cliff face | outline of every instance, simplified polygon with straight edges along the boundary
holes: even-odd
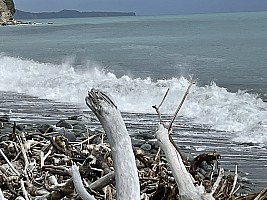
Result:
[[[15,8],[14,1],[12,0],[4,0],[5,4],[6,2],[7,7],[11,13],[13,15],[15,12]]]
[[[13,0],[0,0],[0,23],[4,23],[11,19],[12,19],[12,17],[15,12],[15,8]]]

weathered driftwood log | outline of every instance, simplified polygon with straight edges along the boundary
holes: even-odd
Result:
[[[186,169],[183,163],[183,161],[179,153],[173,145],[171,141],[169,140],[169,136],[168,129],[164,128],[162,124],[160,124],[157,133],[156,131],[156,136],[160,146],[164,152],[171,169],[179,190],[179,196],[181,200],[212,200],[214,199],[211,194],[206,194],[203,186],[195,186],[193,182],[193,179],[189,172]]]
[[[122,200],[128,199],[135,200],[140,199],[140,190],[139,181],[136,164],[131,142],[130,136],[129,136],[124,122],[119,111],[113,101],[106,94],[99,90],[93,89],[88,93],[88,97],[86,97],[86,102],[88,106],[95,114],[98,118],[102,125],[107,135],[111,148],[114,165],[115,174],[117,199]]]
[[[113,183],[114,182],[114,178],[115,176],[113,171],[112,171],[101,178],[90,184],[90,187],[92,190],[99,191],[106,186]]]

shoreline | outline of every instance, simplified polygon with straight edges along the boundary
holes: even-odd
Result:
[[[16,121],[17,125],[24,127],[26,125],[28,131],[36,131],[37,127],[43,125],[56,127],[56,124],[63,120],[67,122],[66,126],[71,125],[73,129],[66,129],[71,138],[74,133],[85,134],[89,132],[102,132],[102,127],[94,115],[88,110],[84,111],[80,108],[72,105],[68,105],[61,102],[56,102],[48,100],[40,99],[21,94],[5,92],[0,94],[0,103],[1,101],[0,113],[6,113],[10,115],[10,122]],[[258,147],[248,146],[244,148],[244,152],[231,149],[238,145],[230,142],[226,143],[227,139],[221,140],[221,136],[209,138],[208,133],[200,133],[197,126],[190,131],[195,136],[187,135],[179,135],[179,126],[174,126],[174,132],[178,132],[178,135],[174,134],[173,137],[175,141],[185,154],[193,156],[206,152],[213,152],[213,149],[223,157],[219,160],[220,166],[224,167],[226,171],[230,170],[233,171],[237,162],[238,168],[244,183],[243,189],[253,192],[257,192],[263,189],[267,184],[267,180],[264,176],[265,171],[264,160],[266,157],[264,154],[264,149],[259,149]],[[129,133],[131,136],[134,147],[140,147],[144,144],[143,148],[154,148],[155,145],[154,132],[155,134],[157,115],[150,115],[146,118],[140,114],[121,113],[124,119]],[[129,117],[140,117],[144,119],[137,124],[131,124],[128,120]],[[205,140],[210,146],[210,150],[205,149],[201,151],[201,146],[205,145]],[[154,123],[146,123],[151,120],[156,122]],[[151,139],[150,143],[146,142]],[[258,153],[253,151],[254,148]],[[254,153],[252,156],[250,152]],[[185,126],[183,129],[187,129]]]
[[[18,26],[25,25],[23,26],[28,25],[37,25],[44,24],[51,25],[54,23],[52,22],[42,23],[29,21],[15,20],[11,20],[6,22],[1,22],[0,26],[1,25],[2,26]]]
[[[86,126],[83,121],[83,117],[75,115],[67,118],[53,121],[38,123],[31,122],[25,123],[16,123],[11,120],[8,115],[2,115],[0,118],[1,127],[0,128],[0,146],[1,146],[10,140],[11,134],[22,135],[30,141],[34,143],[38,141],[34,141],[34,136],[40,136],[45,138],[54,137],[56,142],[58,137],[63,141],[68,141],[68,148],[72,145],[83,143],[90,137],[90,145],[98,145],[101,141],[108,145],[106,135],[99,126],[99,123],[95,117],[91,116],[89,120],[94,124],[95,129],[91,129]],[[142,161],[145,166],[141,164],[138,168],[143,175],[138,176],[145,176],[143,171],[146,166],[146,162],[145,160],[154,158],[157,154],[159,146],[155,138],[155,136],[149,133],[140,133],[135,135],[131,135],[132,146],[135,153],[136,159]],[[237,192],[238,196],[251,193],[259,192],[262,190],[253,190],[253,183],[245,177],[246,174],[239,171],[238,183],[241,187]],[[201,171],[197,172],[199,177],[204,180],[206,176],[211,173],[209,170],[213,170],[214,175],[212,176],[217,177],[219,173],[219,168],[224,166],[218,160],[216,169],[214,172],[211,163],[204,161],[200,166]],[[179,148],[184,158],[186,158],[191,164],[195,157],[203,153],[197,152],[193,153],[186,148],[178,146]],[[225,169],[225,176],[234,176],[234,171],[230,171],[229,169]],[[161,160],[165,162],[165,156],[163,152],[161,152]],[[50,163],[48,166],[43,167],[46,169],[53,167]],[[102,160],[102,154],[97,156],[98,159]],[[35,161],[42,166],[42,161]],[[147,179],[144,177],[139,179],[143,181]],[[6,153],[7,155],[7,149],[1,148]],[[215,152],[207,152],[211,155]],[[36,172],[41,174],[42,170]],[[61,166],[58,166],[59,170],[60,171]],[[58,172],[61,174],[66,172]],[[171,180],[168,184],[172,184]],[[9,192],[5,191],[5,195]],[[20,168],[18,165],[16,168]],[[114,168],[110,166],[112,170]],[[31,140],[28,139],[33,137]]]

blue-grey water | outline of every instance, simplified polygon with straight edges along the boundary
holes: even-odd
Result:
[[[214,14],[202,15],[146,17],[91,18],[77,19],[61,19],[51,20],[55,25],[24,26],[1,28],[1,51],[10,56],[19,57],[36,61],[61,64],[63,60],[71,58],[74,65],[84,65],[87,61],[98,62],[105,68],[120,76],[125,74],[143,78],[148,76],[154,79],[158,79],[192,75],[202,83],[207,84],[213,81],[231,90],[244,89],[259,92],[266,92],[267,78],[266,66],[267,60],[266,56],[267,48],[266,44],[267,38],[267,12],[253,13]]]
[[[69,110],[87,110],[84,101],[87,91],[93,87],[99,88],[108,92],[112,95],[120,110],[124,112],[124,116],[131,133],[155,130],[157,121],[152,105],[159,104],[167,89],[170,88],[170,92],[161,109],[162,114],[172,115],[189,83],[191,77],[198,82],[192,87],[175,126],[177,143],[181,145],[194,146],[198,152],[217,150],[225,159],[221,161],[227,168],[233,169],[236,162],[256,185],[257,191],[267,184],[267,159],[266,155],[267,129],[267,23],[267,12],[248,13],[202,14],[178,16],[146,16],[99,18],[65,19],[36,20],[37,24],[33,25],[0,27],[0,92],[1,112],[10,114],[13,119],[18,121],[37,120],[53,120],[44,116],[54,116],[62,107],[66,102],[75,106]],[[52,106],[50,99],[57,102],[55,110],[48,108]],[[45,115],[37,111],[46,109]]]

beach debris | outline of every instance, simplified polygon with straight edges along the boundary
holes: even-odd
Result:
[[[175,180],[179,191],[176,195],[180,200],[202,200],[225,199],[234,199],[234,194],[239,188],[236,189],[237,180],[238,176],[237,169],[237,165],[234,176],[227,176],[225,179],[224,173],[224,169],[220,168],[217,177],[214,182],[213,176],[216,169],[218,172],[218,163],[217,161],[221,156],[215,152],[211,153],[213,154],[204,153],[194,158],[190,164],[187,171],[186,165],[188,165],[188,162],[185,162],[179,149],[176,144],[173,140],[171,134],[172,129],[172,125],[185,100],[189,93],[189,91],[193,84],[195,84],[195,81],[191,80],[187,89],[171,120],[167,128],[166,129],[160,115],[160,107],[163,103],[169,91],[169,88],[167,91],[163,98],[163,99],[159,106],[152,106],[156,111],[159,116],[159,124],[158,129],[156,133],[156,137],[160,146],[164,152],[168,163],[170,167]],[[212,169],[209,173],[205,173],[205,170],[198,167],[204,162],[211,162]],[[202,173],[198,172],[202,171]]]
[[[87,134],[75,133],[76,140],[72,140],[65,133],[65,127],[54,128],[50,125],[41,129],[38,125],[34,127],[29,125],[22,126],[19,130],[16,123],[2,121],[0,131],[0,200],[5,199],[43,200],[48,199],[94,199],[98,200],[125,199],[160,200],[193,199],[240,200],[267,199],[267,189],[263,189],[260,193],[242,195],[238,193],[241,179],[236,165],[235,172],[230,173],[221,168],[218,160],[222,157],[216,152],[206,152],[191,158],[182,151],[171,139],[172,131],[170,126],[164,127],[161,117],[158,129],[154,137],[149,134],[141,139],[130,138],[124,123],[115,103],[107,94],[94,89],[90,91],[86,101],[88,106],[92,108],[99,119],[105,132],[97,130],[81,130],[85,128],[78,122],[79,118],[73,118],[74,122],[69,121],[72,128],[67,131],[78,130]],[[125,193],[127,189],[135,194]],[[136,140],[132,146],[130,139]],[[158,109],[157,113],[160,113],[160,107],[154,106]],[[130,190],[129,186],[133,187],[134,191]],[[119,180],[118,176],[125,177]]]

